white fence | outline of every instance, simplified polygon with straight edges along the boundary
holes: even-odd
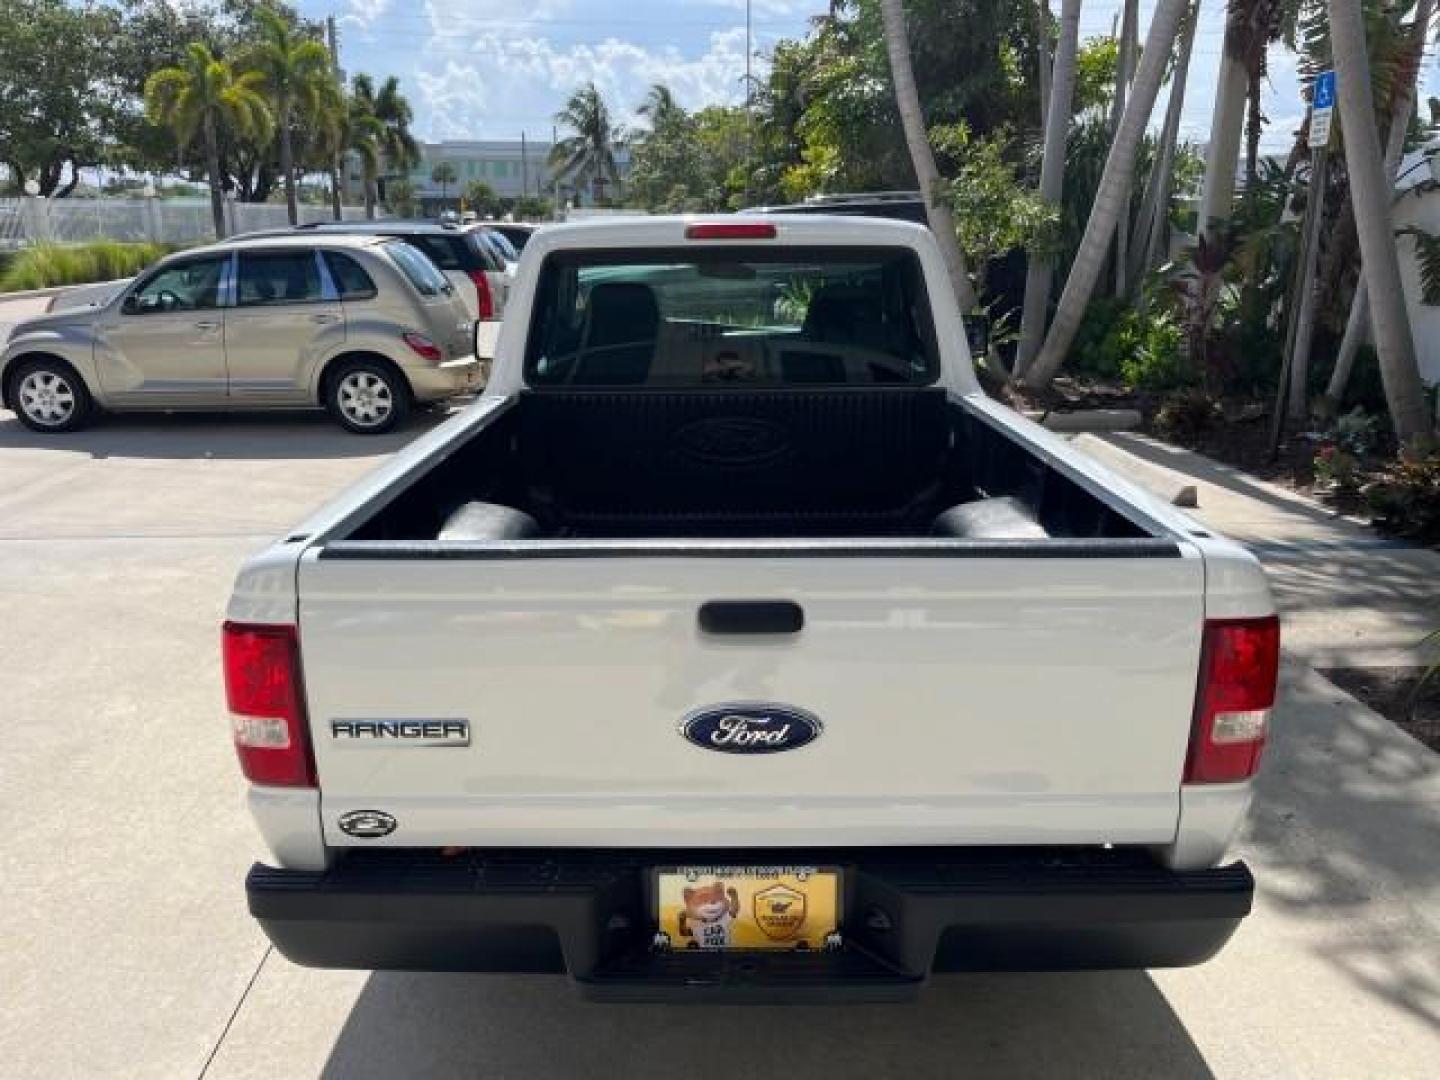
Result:
[[[209,198],[189,199],[138,198],[134,199],[21,198],[0,198],[0,251],[42,243],[76,243],[97,240],[190,244],[215,240]],[[227,200],[224,207],[230,235],[270,228],[286,228],[289,223],[285,205],[241,203]],[[300,205],[300,223],[334,220],[330,206]],[[364,219],[363,207],[341,207],[344,220]]]

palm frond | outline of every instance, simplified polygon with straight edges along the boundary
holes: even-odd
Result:
[[[1440,235],[1430,233],[1417,227],[1407,227],[1396,230],[1396,236],[1409,236],[1414,240],[1422,290],[1422,302],[1431,306],[1440,306]]]

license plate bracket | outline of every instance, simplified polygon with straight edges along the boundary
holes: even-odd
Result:
[[[654,896],[658,930],[656,943],[675,950],[731,951],[763,950],[798,951],[825,949],[837,941],[841,922],[842,874],[839,868],[796,865],[688,865],[657,868],[654,872]]]

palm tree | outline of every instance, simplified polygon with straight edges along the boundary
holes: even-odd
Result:
[[[1160,246],[1166,235],[1170,208],[1171,186],[1190,60],[1199,16],[1199,0],[1194,0],[1189,7],[1180,37],[1179,47],[1165,119],[1161,132],[1155,163],[1148,178],[1137,223],[1137,229],[1128,258],[1129,288],[1133,300],[1137,299],[1146,274],[1158,264]]]
[[[1255,186],[1261,123],[1260,103],[1270,44],[1283,40],[1292,41],[1303,0],[1228,0],[1225,34],[1205,166],[1199,221],[1201,235],[1209,236],[1231,217],[1242,135],[1246,142],[1246,166],[1247,188]]]
[[[334,220],[342,220],[341,189],[345,153],[354,153],[359,159],[363,174],[368,216],[373,217],[372,186],[379,167],[380,141],[383,135],[383,126],[370,110],[370,104],[337,84],[335,97],[319,121],[327,154],[331,176],[332,207]]]
[[[390,172],[407,173],[418,165],[421,159],[420,147],[410,130],[413,119],[413,111],[407,99],[400,92],[397,77],[391,76],[382,83],[379,92],[374,95],[373,113],[382,125],[381,153]]]
[[[1345,154],[1364,272],[1369,284],[1369,298],[1374,337],[1386,399],[1397,438],[1402,447],[1422,447],[1430,441],[1433,428],[1417,364],[1399,271],[1391,213],[1392,189],[1387,182],[1376,129],[1368,52],[1360,0],[1328,0],[1331,40],[1336,72],[1340,117],[1345,135]]]
[[[446,199],[448,184],[456,182],[457,174],[454,164],[448,161],[439,161],[433,166],[430,177],[433,182],[439,184],[441,189],[440,204],[443,211]]]
[[[213,220],[217,240],[226,236],[222,191],[220,149],[222,132],[229,131],[260,140],[268,139],[273,119],[259,88],[259,77],[252,73],[236,74],[228,63],[215,57],[204,43],[189,44],[182,66],[156,70],[146,82],[144,95],[147,113],[153,121],[170,127],[182,151],[199,136],[203,141]]]
[[[637,108],[637,113],[648,120],[653,132],[666,131],[688,118],[685,109],[680,105],[667,85],[657,83],[652,85],[644,102]]]
[[[976,295],[969,279],[964,257],[959,246],[954,219],[949,208],[940,198],[941,180],[926,130],[911,60],[902,0],[882,0],[880,5],[897,104],[909,152],[926,209],[928,223],[940,247],[953,290],[963,312],[968,316],[977,306]]]
[[[548,161],[558,180],[564,180],[579,190],[587,186],[592,188],[596,201],[602,200],[604,186],[608,180],[620,181],[614,148],[623,140],[623,132],[612,124],[608,108],[595,84],[590,82],[576,91],[555,118],[558,123],[574,133],[553,146]]]
[[[330,54],[321,42],[306,36],[281,14],[270,7],[262,6],[255,8],[259,39],[247,58],[248,66],[259,74],[274,113],[279,139],[279,155],[290,223],[298,224],[293,126],[300,117],[314,117],[325,112],[327,95],[333,95],[334,83]]]
[[[1054,321],[1037,358],[1026,372],[1022,382],[1031,387],[1046,387],[1058,370],[1074,338],[1106,258],[1118,217],[1128,201],[1129,178],[1134,169],[1136,154],[1160,86],[1171,51],[1189,0],[1157,0],[1141,58],[1122,119],[1110,148],[1089,218],[1056,311]]]
[[[1386,175],[1393,185],[1403,153],[1406,134],[1415,103],[1416,83],[1435,7],[1435,0],[1418,0],[1411,28],[1405,60],[1400,67],[1404,80],[1394,93],[1385,156]],[[1334,368],[1325,395],[1332,408],[1337,410],[1343,400],[1360,342],[1369,333],[1369,310],[1367,277],[1362,265]]]
[[[1046,121],[1040,179],[1040,195],[1048,203],[1058,208],[1063,194],[1067,136],[1070,124],[1078,53],[1078,26],[1082,0],[1063,0],[1051,82],[1051,99],[1045,107]],[[1043,338],[1054,273],[1053,259],[1032,255],[1028,263],[1020,333],[1014,375],[1021,377],[1038,351]]]

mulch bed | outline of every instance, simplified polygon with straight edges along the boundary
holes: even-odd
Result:
[[[1440,752],[1440,672],[1422,684],[1426,669],[1418,667],[1321,669],[1321,674],[1376,712],[1381,714],[1433,750]]]

